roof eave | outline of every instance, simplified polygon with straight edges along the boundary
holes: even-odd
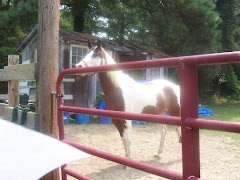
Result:
[[[21,42],[21,44],[16,48],[16,52],[20,52],[24,47],[24,45],[26,45],[31,38],[37,33],[37,23],[31,30],[24,38]]]

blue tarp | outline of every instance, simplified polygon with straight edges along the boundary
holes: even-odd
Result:
[[[139,124],[151,124],[148,122],[144,122],[136,121],[132,120],[132,124],[138,125]]]
[[[198,109],[199,117],[204,116],[212,116],[213,114],[213,112],[209,109],[203,107],[199,107]]]

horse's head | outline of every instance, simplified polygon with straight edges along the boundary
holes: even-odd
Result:
[[[99,40],[98,39],[97,46],[94,47],[90,42],[89,40],[88,43],[89,50],[86,56],[77,64],[76,63],[76,67],[81,67],[96,66],[103,65],[105,56],[105,53],[103,49],[103,45],[101,41]]]

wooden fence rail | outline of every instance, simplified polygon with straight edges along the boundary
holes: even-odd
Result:
[[[13,107],[18,106],[19,104],[19,80],[35,80],[37,81],[39,77],[39,63],[21,64],[19,64],[19,56],[17,55],[9,55],[8,58],[8,66],[5,66],[4,69],[0,69],[0,81],[8,81],[8,94],[0,94],[0,100],[8,100],[8,105],[4,104],[0,104],[0,116],[7,120],[11,120],[12,119],[12,115]],[[34,129],[39,131],[40,127],[40,121],[39,114],[37,113],[32,112],[28,112],[27,121],[25,122],[25,126],[31,129]],[[30,95],[29,97],[29,101],[31,102],[35,102],[36,100],[35,95]],[[22,111],[18,109],[18,114],[16,122],[19,123],[19,121]]]
[[[18,80],[38,80],[39,78],[39,63],[31,63],[29,64],[23,64],[13,65],[5,66],[4,69],[0,69],[0,81]]]
[[[8,58],[8,66],[5,66],[4,69],[0,69],[0,81],[8,81],[8,95],[7,95],[9,107],[13,107],[18,105],[19,103],[19,80],[38,80],[39,78],[39,63],[21,64],[19,64],[19,56],[17,55],[9,55]],[[6,95],[0,95],[0,100],[6,100]],[[32,95],[30,99],[33,99]]]

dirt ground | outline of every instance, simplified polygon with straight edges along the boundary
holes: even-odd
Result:
[[[160,133],[155,125],[133,125],[132,137],[133,139],[132,143],[133,159],[156,166],[179,172],[181,173],[182,169],[181,156],[181,144],[178,143],[177,135],[173,127],[168,126],[164,150],[160,159],[155,159],[153,156],[159,145]],[[232,140],[228,137],[216,137],[205,135],[201,135],[200,138],[201,160],[201,178],[205,179],[224,180],[235,180],[240,179],[240,155],[238,146],[231,144]],[[86,125],[70,124],[65,126],[65,131],[66,139],[77,143],[115,154],[124,157],[124,149],[119,135],[114,125],[102,124],[88,124]],[[125,170],[123,165],[116,164],[116,163],[92,156],[92,157],[68,164],[68,168],[69,168],[95,180],[126,180],[130,179],[149,180],[147,179],[155,180],[159,180],[163,178],[133,169],[129,170]],[[75,178],[68,176],[70,180],[75,179]]]

